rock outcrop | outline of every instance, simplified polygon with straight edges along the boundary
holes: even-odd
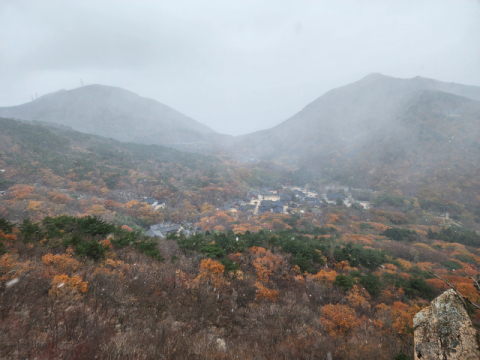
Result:
[[[480,351],[476,331],[469,317],[462,301],[456,294],[454,290],[448,290],[432,301],[430,306],[417,313],[414,319],[415,355],[415,360],[476,360],[480,359]]]

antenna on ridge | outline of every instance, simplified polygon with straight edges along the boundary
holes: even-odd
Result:
[[[83,85],[83,81],[84,80],[80,79],[81,86],[83,87],[84,83]]]
[[[35,92],[36,98],[38,98],[38,94],[36,93]]]

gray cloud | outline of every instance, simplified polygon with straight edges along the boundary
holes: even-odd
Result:
[[[160,101],[222,132],[233,134],[245,133],[276,125],[330,89],[358,79],[374,71],[397,77],[421,76],[480,86],[480,6],[478,1],[433,0],[415,1],[260,1],[178,1],[172,2],[136,1],[5,1],[0,2],[0,85],[0,106],[11,105],[28,101],[35,92],[43,94],[63,88],[79,87],[80,81],[119,86]]]

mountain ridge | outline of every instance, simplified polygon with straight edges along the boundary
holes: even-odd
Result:
[[[61,90],[43,96],[31,102],[16,106],[0,108],[0,116],[29,120],[47,121],[69,126],[76,130],[97,135],[112,137],[118,140],[145,143],[167,143],[179,140],[192,141],[201,141],[210,135],[217,135],[215,131],[202,124],[155,100],[142,97],[130,91],[117,87],[94,84],[70,90]]]

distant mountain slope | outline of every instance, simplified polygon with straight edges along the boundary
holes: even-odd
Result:
[[[372,74],[356,82],[330,91],[308,105],[297,114],[273,128],[244,136],[238,138],[241,150],[253,156],[267,158],[277,158],[281,156],[291,159],[299,159],[319,146],[346,144],[351,147],[357,144],[363,144],[366,135],[378,130],[391,128],[402,114],[410,102],[424,90],[440,91],[461,96],[480,101],[480,87],[468,86],[431,80],[418,77],[410,79],[399,79],[377,74]],[[452,108],[443,111],[456,111]]]
[[[312,170],[331,180],[338,180],[353,186],[366,186],[379,189],[394,188],[410,189],[412,193],[432,180],[444,190],[450,183],[456,183],[459,196],[476,198],[470,190],[479,189],[480,183],[465,185],[469,181],[475,182],[480,174],[480,100],[480,88],[446,83],[417,77],[412,79],[397,79],[377,74],[373,74],[355,83],[330,91],[310,104],[291,118],[273,128],[238,138],[235,147],[239,156],[282,160],[297,167]],[[460,189],[459,181],[464,181],[465,189]]]
[[[165,105],[151,99],[144,98],[132,92],[120,88],[100,85],[90,85],[67,91],[63,90],[43,96],[31,102],[16,106],[0,108],[0,117],[32,120],[47,121],[69,126],[79,131],[114,138],[118,140],[149,144],[172,143],[178,142],[185,143],[205,140],[210,135],[217,134],[213,130]]]

